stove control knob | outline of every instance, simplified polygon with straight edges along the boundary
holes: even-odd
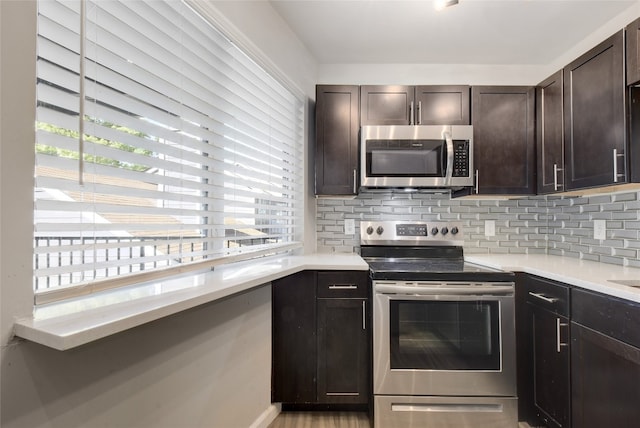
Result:
[[[439,231],[437,227],[433,227],[431,230],[431,235],[433,236],[437,235]]]
[[[384,231],[383,227],[381,226],[380,226],[376,229],[376,233],[381,236]]]
[[[374,230],[372,226],[368,226],[366,230],[367,235],[371,235],[374,231]]]
[[[454,226],[451,230],[451,232],[454,236],[455,235],[459,232],[459,229],[458,228]]]
[[[441,230],[442,235],[446,235],[449,231],[447,227],[443,227]]]

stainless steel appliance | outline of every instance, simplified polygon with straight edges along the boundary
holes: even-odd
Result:
[[[385,221],[381,222],[361,222],[361,255],[369,263],[373,290],[374,418],[375,427],[393,428],[428,427],[474,427],[513,428],[517,426],[514,300],[514,273],[484,268],[464,261],[462,245],[464,241],[462,225],[458,223]]]
[[[419,125],[417,126],[362,126],[361,131],[361,187],[368,188],[459,188],[474,186],[473,147],[473,127],[468,125],[444,126]]]

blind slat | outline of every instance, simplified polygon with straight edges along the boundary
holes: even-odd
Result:
[[[181,1],[87,1],[86,34],[80,35],[80,2],[46,0],[39,11],[37,110],[34,247],[35,289],[51,295],[58,288],[68,297],[69,287],[95,281],[127,284],[145,271],[181,269],[232,257],[228,260],[285,251],[299,244],[302,229],[303,183],[303,102],[247,57],[224,36]],[[84,86],[80,88],[79,65],[80,37],[85,37]],[[78,111],[84,111],[84,136],[78,135]]]

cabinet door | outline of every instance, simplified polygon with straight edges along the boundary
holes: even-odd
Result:
[[[357,194],[359,114],[359,86],[347,86],[319,85],[316,89],[316,131],[315,192],[319,195],[352,195]]]
[[[535,276],[521,273],[516,275],[516,330],[517,338],[519,417],[521,421],[527,421],[532,426],[544,425],[550,428],[566,427],[570,426],[570,406],[571,402],[569,328],[569,297],[570,289],[567,285]]]
[[[564,184],[564,155],[563,150],[564,140],[563,117],[563,71],[560,70],[539,84],[536,89],[536,118],[537,130],[536,134],[537,160],[537,190],[540,195],[562,191]]]
[[[529,304],[527,304],[528,292],[528,282],[529,275],[524,273],[516,272],[515,293],[516,344],[517,376],[518,416],[519,420],[529,422],[530,425],[535,426],[532,422],[535,420],[534,416],[536,412],[533,403],[533,388],[532,339]]]
[[[419,86],[415,88],[416,108],[416,123],[422,125],[470,125],[470,87],[465,85],[433,85],[431,86]]]
[[[566,168],[565,173],[567,190],[593,187],[612,184],[626,181],[625,175],[626,169],[624,154],[626,145],[625,118],[625,89],[623,32],[620,31],[564,68],[564,87],[565,143]]]
[[[474,141],[474,160],[476,168],[477,192],[481,194],[507,194],[522,195],[535,193],[535,142],[534,138],[535,100],[535,91],[533,87],[486,87],[472,87],[472,117]]]
[[[626,80],[627,85],[632,85],[638,83],[640,79],[640,17],[631,23],[626,28]]]
[[[360,104],[361,112],[361,125],[407,125],[414,124],[414,111],[415,107],[414,98],[414,86],[390,85],[365,85],[361,87],[361,100]]]
[[[367,331],[369,327],[367,316],[367,299],[317,299],[318,319],[318,403],[364,404],[368,403],[369,389],[369,367]]]
[[[314,271],[304,271],[272,282],[272,332],[273,336],[272,353],[272,402],[295,403],[312,403],[316,401],[316,384],[315,380],[316,372],[316,287]]]
[[[637,402],[640,395],[640,349],[573,322],[571,326],[572,344],[572,412],[573,426],[581,428],[600,428],[604,427],[635,428],[640,420],[640,407]]]
[[[571,401],[570,388],[570,354],[568,345],[569,341],[569,326],[568,319],[534,305],[530,305],[530,319],[532,330],[533,368],[533,398],[538,417],[550,428],[570,427],[570,405]]]
[[[630,182],[636,183],[640,182],[640,87],[634,86],[630,86],[628,90],[629,104],[629,133],[630,137],[628,145],[629,157]]]

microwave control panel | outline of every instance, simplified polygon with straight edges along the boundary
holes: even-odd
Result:
[[[454,149],[454,155],[453,170],[452,177],[468,177],[470,173],[469,168],[469,141],[453,141]]]

